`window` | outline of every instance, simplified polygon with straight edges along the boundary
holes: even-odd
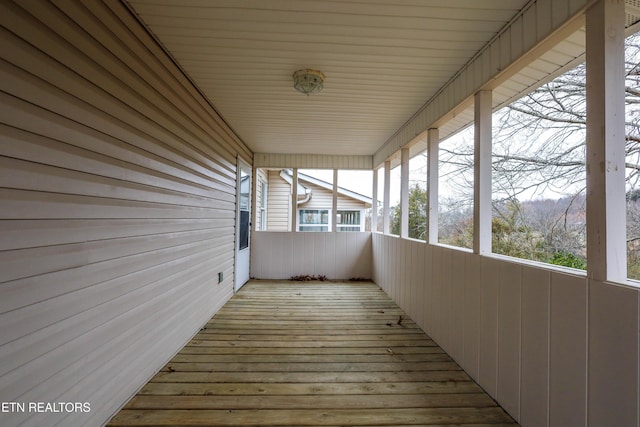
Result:
[[[377,196],[377,206],[375,207],[377,210],[377,223],[375,231],[379,232],[383,232],[384,222],[384,204],[383,206],[384,198],[384,192],[385,178],[384,167],[380,167],[380,168],[373,172],[377,174],[378,180],[378,184],[376,198]]]
[[[324,232],[329,231],[329,219],[330,217],[328,209],[299,209],[299,231],[309,231]]]
[[[258,223],[256,229],[262,231],[266,230],[267,220],[267,193],[268,195],[267,183],[259,177],[258,198],[258,210],[259,208]]]
[[[371,208],[372,170],[338,170],[337,174],[333,169],[298,169],[297,182],[294,188],[294,170],[289,168],[259,168],[257,172],[256,202],[257,206],[256,230],[273,231],[309,231],[324,232],[333,231],[335,222],[335,231],[365,231],[371,225]],[[336,189],[336,199],[337,205],[334,209],[334,178],[335,174],[339,184]],[[293,200],[294,189],[298,199]],[[291,225],[295,222],[296,226]]]
[[[257,206],[256,217],[256,230],[265,231],[291,231],[291,212],[292,174],[291,170],[283,169],[259,168],[256,172],[256,202]]]
[[[363,218],[361,211],[356,211],[338,210],[337,215],[337,222],[336,231],[361,231],[363,225],[361,221]]]
[[[640,86],[640,33],[634,33],[625,40],[625,73],[626,135],[626,196],[627,210],[626,214],[627,250],[627,275],[629,279],[640,280],[640,98],[638,90]]]
[[[338,170],[337,218],[336,231],[371,231],[371,211],[372,198],[371,200],[373,171],[367,170]]]
[[[401,166],[399,165],[390,170],[390,192],[389,196],[390,216],[390,234],[395,235],[400,235],[400,226],[401,208],[400,204],[401,182]]]
[[[424,151],[409,159],[409,198],[408,202],[409,208],[408,223],[408,237],[421,240],[426,240],[427,236],[427,177],[427,153]]]
[[[586,168],[585,163],[586,117],[585,64],[581,64],[494,113],[493,118],[492,168],[492,252],[499,254],[580,269],[586,269]]]
[[[466,248],[473,248],[473,212],[474,204],[473,199],[474,177],[474,127],[470,126],[464,130],[448,138],[442,140],[439,145],[439,184],[438,202],[439,206],[438,221],[438,242],[446,244]]]

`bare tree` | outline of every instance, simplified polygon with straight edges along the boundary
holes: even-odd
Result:
[[[546,244],[553,251],[566,251],[579,256],[584,254],[584,214],[586,109],[586,65],[582,64],[537,89],[494,114],[492,177],[493,189],[494,217],[515,224],[525,224],[539,234],[543,233]],[[637,33],[626,40],[626,98],[626,139],[627,191],[638,189],[640,178],[640,37]],[[450,197],[469,207],[472,196],[473,141],[468,137],[441,145],[441,160],[447,184],[452,192]],[[629,205],[628,226],[629,237],[640,249],[640,207],[636,200]],[[546,198],[560,199],[565,202],[545,211],[542,205],[521,205],[519,201]]]

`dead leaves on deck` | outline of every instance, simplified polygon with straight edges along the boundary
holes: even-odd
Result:
[[[296,276],[292,276],[290,279],[292,281],[315,281],[313,280],[320,281],[328,281],[327,277],[323,275],[311,276],[313,275],[300,275]]]
[[[331,281],[324,275],[297,275],[292,277],[288,280],[295,281]],[[358,277],[354,277],[349,279],[350,282],[370,282],[373,281],[369,278]]]

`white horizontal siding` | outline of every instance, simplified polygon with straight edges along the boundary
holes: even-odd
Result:
[[[307,203],[297,205],[299,209],[332,209],[333,197],[333,191],[308,182],[298,181],[305,187],[311,191],[311,198]],[[338,209],[365,209],[365,203],[359,201],[341,194],[338,194],[337,200],[338,204]]]
[[[2,401],[90,402],[89,414],[0,414],[1,425],[50,426],[100,426],[211,317],[233,293],[236,156],[251,158],[250,153],[120,2],[6,3],[0,4],[0,36],[4,47],[0,63],[0,315],[0,396]],[[224,272],[225,282],[217,284],[217,272]]]
[[[397,301],[409,315],[524,427],[555,426],[638,426],[639,306],[639,289],[592,281],[583,276],[495,257],[486,257],[459,250],[374,233],[372,237],[373,251],[373,278],[380,287]]]
[[[255,232],[252,236],[251,257],[251,276],[258,279],[286,279],[297,275],[324,276],[330,279],[371,278],[372,270],[371,232]]]
[[[268,191],[268,179],[267,175],[265,171],[261,169],[254,169],[254,172],[256,181],[255,210],[255,225],[254,230],[262,230],[266,225],[266,216],[264,219],[265,224],[262,224],[262,217],[261,212],[267,208],[267,201],[266,199]],[[266,187],[266,190],[263,194],[263,183]]]
[[[290,228],[291,215],[290,217],[291,193],[291,185],[280,176],[280,170],[270,170],[267,172],[268,178],[267,218],[267,230],[272,231],[288,231]]]

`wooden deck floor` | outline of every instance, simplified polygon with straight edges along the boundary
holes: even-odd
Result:
[[[210,321],[202,331],[135,396],[111,421],[109,426],[187,425],[232,426],[395,426],[422,425],[518,426],[470,377],[422,332],[413,321],[374,284],[358,282],[345,283],[252,281],[244,286]]]

